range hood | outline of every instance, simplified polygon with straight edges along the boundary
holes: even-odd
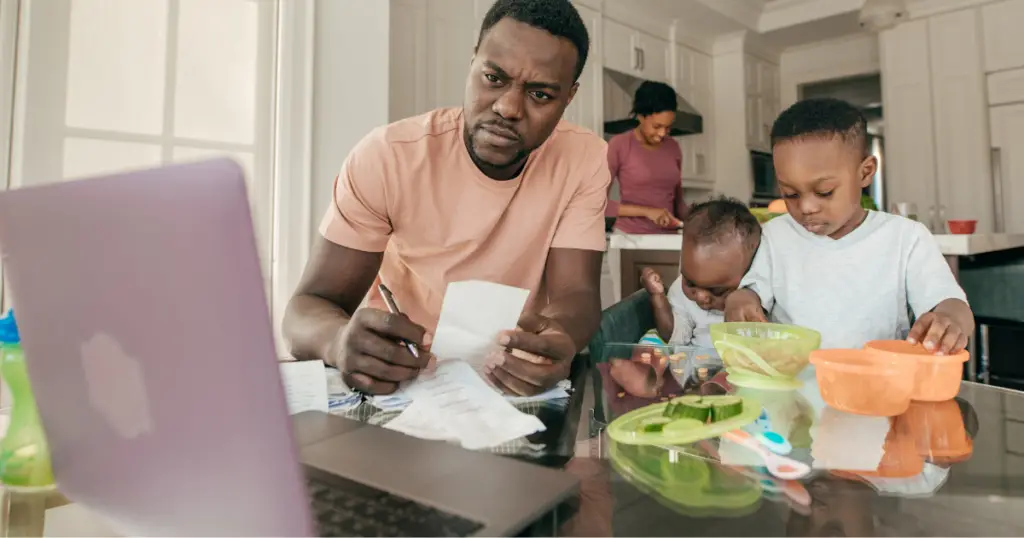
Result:
[[[703,132],[703,119],[699,112],[682,97],[677,93],[677,108],[675,120],[670,130],[670,136],[679,136],[693,134],[699,134]],[[605,74],[629,96],[634,96],[636,89],[645,81],[634,76],[609,69],[605,69]],[[605,134],[614,135],[634,129],[639,123],[636,119],[625,117],[621,118],[614,118],[604,123]]]

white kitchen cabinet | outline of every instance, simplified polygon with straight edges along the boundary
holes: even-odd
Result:
[[[1024,233],[1024,213],[1016,209],[1024,206],[1024,104],[990,107],[990,131],[994,182],[996,186],[995,199],[997,205],[995,209],[997,224],[1002,224],[997,230],[1008,233]]]
[[[882,73],[883,104],[885,112],[885,170],[887,199],[890,204],[905,202],[917,205],[919,220],[935,230],[937,195],[934,181],[936,169],[928,28],[928,21],[923,19],[906,22],[880,33],[880,62]]]
[[[934,232],[943,233],[947,219],[976,219],[979,232],[990,232],[994,229],[993,189],[983,52],[984,45],[976,10],[961,10],[901,24],[880,34],[880,57],[885,114],[886,186],[888,203],[910,202],[917,206],[918,218]]]
[[[670,66],[671,57],[670,50],[670,45],[667,41],[642,34],[641,33],[639,39],[641,55],[641,66],[639,74],[642,78],[655,81],[667,83],[670,81],[670,75],[671,71]]]
[[[668,82],[670,73],[669,64],[670,58],[668,42],[643,33],[611,19],[603,18],[603,53],[604,67],[645,79]]]
[[[604,67],[610,69],[624,73],[637,74],[639,70],[638,32],[627,26],[607,18],[603,18],[603,43],[602,52]]]
[[[989,74],[987,78],[988,98],[988,105],[993,106],[1003,104],[1009,104],[1019,102],[1024,102],[1024,68],[1021,68]]]
[[[999,71],[1019,67],[1024,67],[1024,33],[1020,30],[1021,23],[1024,19],[1024,0],[1005,0],[1005,1],[989,4],[981,8],[981,12],[984,42],[985,72]]]
[[[593,51],[601,51],[602,17],[599,11],[577,4],[577,8],[587,28],[590,38],[590,49],[586,65],[579,79],[579,87],[573,101],[566,110],[563,117],[567,121],[588,128],[599,134],[603,133],[603,85],[602,56]]]
[[[746,94],[746,134],[747,144],[750,149],[760,151],[770,152],[770,129],[779,112],[779,99],[778,66],[765,61],[751,55],[746,55],[744,59],[744,86]]]
[[[935,149],[935,177],[940,206],[939,219],[977,219],[977,232],[991,232],[993,228],[993,204],[990,168],[991,164],[985,81],[982,63],[982,43],[977,10],[961,10],[928,18]],[[936,222],[936,226],[943,226],[943,222]]]

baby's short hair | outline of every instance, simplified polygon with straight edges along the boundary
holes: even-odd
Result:
[[[686,237],[695,240],[698,244],[717,243],[732,239],[740,239],[751,252],[755,251],[760,242],[761,226],[757,219],[744,204],[735,199],[723,196],[693,205],[690,209],[684,221],[684,233]]]
[[[781,113],[773,124],[771,132],[771,145],[773,149],[779,143],[792,140],[811,139],[826,140],[836,138],[851,145],[866,157],[869,153],[866,119],[859,109],[845,101],[833,98],[814,98],[797,102]]]

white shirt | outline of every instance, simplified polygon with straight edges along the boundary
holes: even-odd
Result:
[[[667,292],[667,297],[673,311],[674,325],[672,334],[668,343],[674,344],[691,345],[713,348],[709,330],[709,325],[724,322],[724,313],[720,311],[709,311],[701,309],[697,304],[685,296],[681,286],[681,277],[675,280]]]
[[[757,293],[773,321],[807,327],[819,331],[822,336],[821,348],[860,348],[868,341],[876,339],[905,339],[910,329],[910,310],[918,318],[946,299],[966,300],[965,294],[956,281],[931,233],[920,223],[893,214],[869,211],[863,224],[839,240],[813,234],[802,227],[788,214],[773,219],[764,226],[760,245],[750,270],[740,286],[750,288]]]

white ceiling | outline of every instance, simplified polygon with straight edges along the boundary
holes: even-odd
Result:
[[[660,17],[676,20],[681,31],[712,39],[742,31],[748,31],[761,35],[765,44],[780,51],[784,49],[861,32],[858,21],[858,14],[865,0],[616,0],[629,3],[631,8],[655,14]]]

